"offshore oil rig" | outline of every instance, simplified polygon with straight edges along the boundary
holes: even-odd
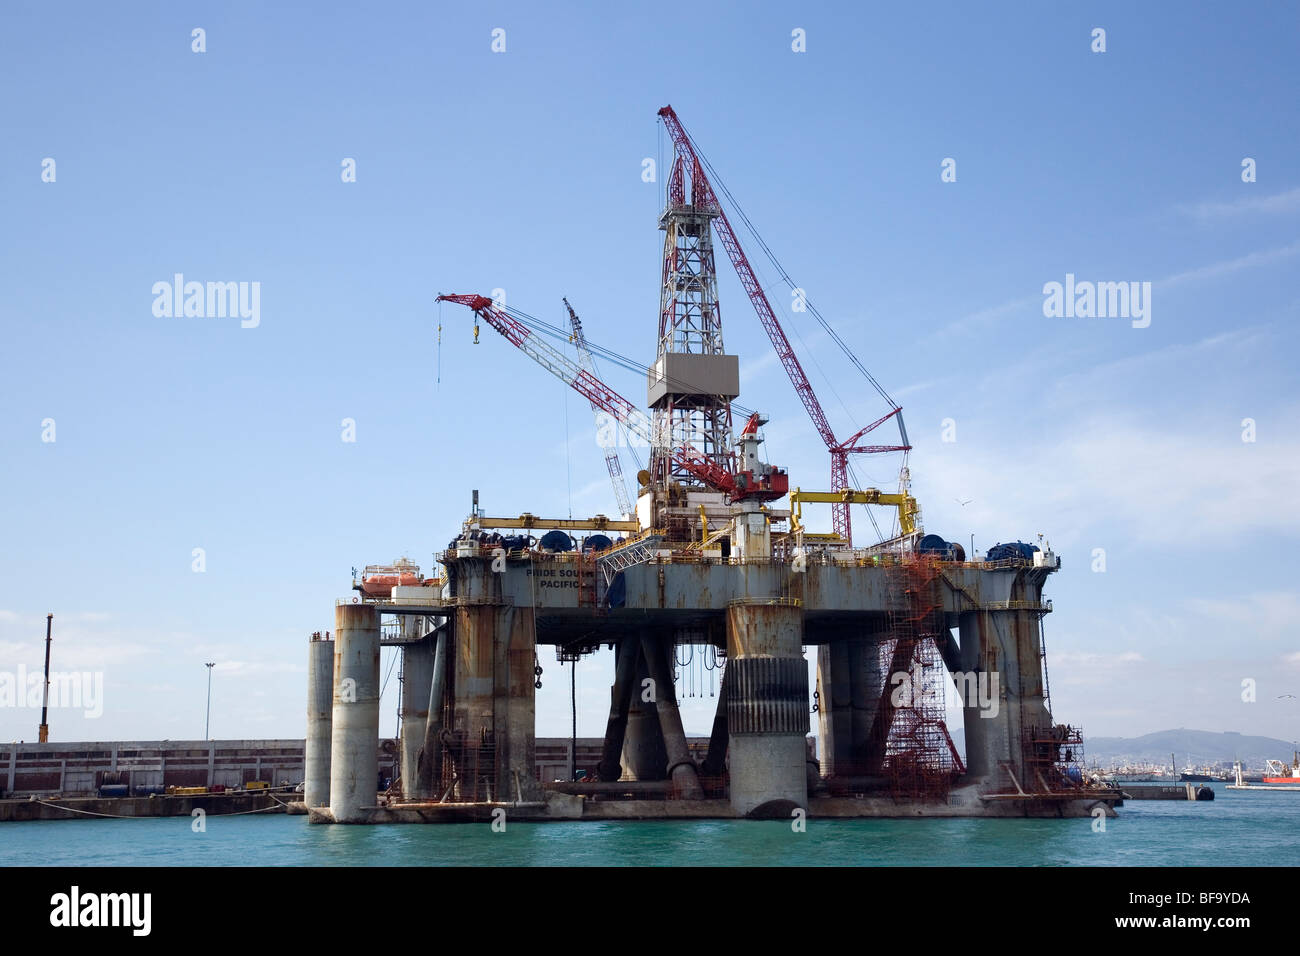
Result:
[[[333,638],[310,641],[304,803],[312,822],[365,823],[521,819],[607,819],[656,817],[1055,816],[1112,812],[1121,794],[1085,782],[1081,733],[1052,717],[1045,666],[1043,585],[1061,563],[1049,548],[1017,542],[968,557],[961,545],[923,532],[907,466],[908,441],[901,410],[809,302],[801,300],[885,403],[884,414],[846,439],[837,437],[734,231],[709,175],[718,178],[669,106],[658,113],[675,146],[659,227],[665,234],[656,356],[646,371],[648,413],[598,379],[592,346],[571,306],[569,329],[558,328],[477,294],[442,295],[438,300],[468,306],[480,320],[588,399],[596,414],[620,516],[580,520],[484,514],[476,493],[459,533],[438,557],[443,573],[426,578],[410,563],[366,567],[351,596],[337,602]],[[714,234],[733,263],[783,366],[831,455],[830,491],[791,490],[787,471],[764,460],[761,414],[739,404],[739,359],[724,350],[714,262]],[[607,647],[614,650],[611,696],[601,760],[583,779],[543,782],[535,772],[535,689],[543,645],[568,662]],[[717,709],[706,752],[688,748],[673,675],[687,647],[720,673]],[[402,663],[399,777],[385,795],[376,794],[381,647],[399,645]],[[898,489],[853,488],[851,455],[900,453]],[[850,506],[890,508],[891,530],[870,547],[853,547]],[[634,500],[627,494],[619,447],[649,448]],[[945,722],[944,686],[952,686],[964,709],[964,748],[958,748]],[[832,532],[815,533],[803,525],[803,504],[831,504]],[[869,444],[867,434],[892,421],[900,437],[894,444]],[[576,347],[577,361],[544,339],[565,338]],[[809,738],[813,714],[818,724],[816,757]],[[809,648],[816,647],[816,677],[810,683]]]

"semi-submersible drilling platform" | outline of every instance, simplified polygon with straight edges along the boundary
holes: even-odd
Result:
[[[333,638],[310,641],[304,802],[314,822],[421,822],[493,819],[503,807],[511,819],[959,815],[1087,815],[1099,807],[1111,814],[1120,794],[1084,783],[1080,732],[1052,720],[1041,630],[1044,582],[1060,563],[1050,550],[1017,542],[968,559],[960,545],[921,532],[917,501],[910,495],[901,411],[863,368],[891,410],[846,441],[837,440],[706,175],[707,165],[669,106],[659,112],[676,148],[660,226],[665,235],[657,355],[648,372],[648,414],[598,380],[580,321],[569,309],[578,362],[543,341],[538,321],[477,295],[447,295],[589,399],[611,433],[607,459],[623,517],[586,519],[488,518],[477,505],[439,559],[445,573],[427,580],[410,564],[367,567],[353,597],[338,602]],[[790,491],[787,473],[760,457],[762,417],[739,406],[739,359],[723,350],[712,239],[716,231],[832,457],[832,492]],[[535,772],[535,688],[539,645],[553,645],[567,662],[607,645],[615,651],[610,705],[600,764],[584,779],[544,783]],[[673,672],[678,647],[703,647],[723,668],[708,751],[692,753],[684,733]],[[401,645],[400,777],[382,798],[376,794],[381,644]],[[849,454],[902,452],[898,492],[849,488]],[[896,534],[866,549],[851,546],[850,504],[883,505],[896,510]],[[616,440],[630,435],[651,449],[634,504],[625,491]],[[959,752],[944,721],[943,683],[951,683],[963,704],[965,748]],[[834,533],[814,534],[801,523],[803,503],[831,503]],[[899,445],[864,445],[864,435],[892,418],[899,425]],[[818,719],[819,755],[815,758],[808,738],[811,713]],[[810,687],[807,647],[816,647],[816,687]],[[733,443],[733,410],[747,416]]]

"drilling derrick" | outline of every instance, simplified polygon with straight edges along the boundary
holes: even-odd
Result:
[[[727,472],[733,472],[730,401],[739,395],[738,358],[724,353],[711,228],[719,209],[713,202],[688,202],[684,162],[679,155],[673,165],[659,228],[665,232],[657,352],[648,377],[648,403],[653,411],[653,428],[656,439],[651,464],[652,482],[662,490],[674,482],[698,485],[699,479],[682,465],[673,451],[689,447],[701,458]],[[695,199],[697,173],[692,173],[689,199]]]

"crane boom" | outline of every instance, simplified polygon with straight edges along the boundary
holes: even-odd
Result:
[[[626,488],[620,459],[615,443],[605,450],[605,461],[620,513],[625,516],[633,514],[632,505]],[[587,344],[579,317],[566,298],[562,299],[569,314],[574,342],[578,350],[579,362],[583,369],[595,377],[596,371],[594,361]],[[597,414],[601,411],[593,401],[590,406]]]
[[[692,199],[695,204],[716,207],[718,214],[713,225],[795,390],[832,457],[831,480],[833,491],[848,489],[848,454],[911,450],[904,437],[904,445],[855,445],[861,436],[895,415],[899,415],[900,433],[906,436],[902,429],[901,408],[895,406],[888,414],[860,431],[846,443],[837,440],[820,403],[755,273],[705,172],[691,140],[670,104],[658,110],[680,157],[691,162]],[[851,521],[848,501],[835,503],[833,514],[833,526],[836,533],[846,541],[851,541]],[[682,194],[682,186],[676,183],[676,195]]]
[[[665,106],[659,112],[677,149],[685,154],[692,166],[692,199],[695,205],[713,206],[719,211],[714,226],[773,346],[818,432],[829,447],[836,444],[835,437],[819,401],[760,284],[701,165],[690,140],[671,106]]]
[[[608,413],[633,436],[653,446],[654,442],[648,416],[642,411],[591,373],[538,337],[526,326],[495,305],[489,297],[475,294],[443,294],[436,299],[466,305],[510,342],[551,373],[588,399],[593,408]],[[749,475],[742,475],[743,482],[693,447],[688,445],[671,450],[673,457],[688,472],[710,487],[727,494],[731,499],[770,500],[784,496],[788,490],[788,479],[783,471],[775,470],[772,477],[756,484]]]

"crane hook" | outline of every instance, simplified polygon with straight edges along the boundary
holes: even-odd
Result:
[[[479,325],[475,323],[473,330],[474,335],[473,344],[479,344],[479,335],[480,329]]]

